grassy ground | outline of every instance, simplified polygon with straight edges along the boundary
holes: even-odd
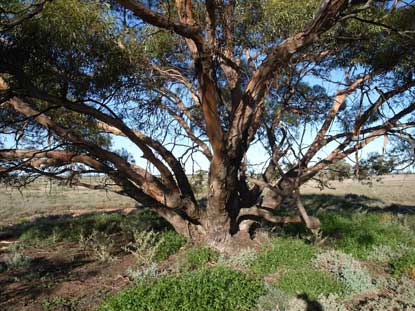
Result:
[[[0,310],[208,310],[251,310],[255,311],[288,310],[415,310],[415,190],[415,177],[401,175],[384,179],[369,186],[350,181],[334,184],[335,189],[318,190],[311,184],[302,189],[304,203],[312,213],[320,218],[322,224],[318,242],[302,226],[266,227],[258,231],[265,242],[260,249],[242,251],[234,256],[226,256],[206,247],[191,245],[178,235],[161,219],[145,210],[129,209],[135,204],[124,198],[78,189],[71,189],[55,185],[49,188],[43,183],[35,184],[21,193],[6,191],[0,194],[0,213],[3,229],[0,229]]]

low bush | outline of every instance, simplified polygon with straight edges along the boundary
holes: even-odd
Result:
[[[42,310],[44,311],[61,310],[74,311],[78,310],[78,301],[76,298],[68,299],[70,298],[59,297],[56,297],[52,298],[47,298],[43,300],[42,305]]]
[[[135,261],[136,266],[141,267],[143,266],[146,267],[153,263],[156,256],[157,251],[163,240],[160,237],[158,233],[151,231],[135,231],[133,234],[133,240],[124,247],[123,248],[125,251],[131,253],[135,257],[136,263]]]
[[[242,249],[238,254],[228,257],[223,256],[225,255],[221,255],[218,260],[218,263],[222,265],[232,267],[232,268],[239,269],[248,270],[253,263],[256,259],[257,257],[257,253],[255,250],[249,249]]]
[[[367,256],[367,259],[373,261],[378,262],[382,262],[384,263],[396,258],[402,256],[410,250],[411,248],[410,246],[400,243],[393,247],[392,247],[388,245],[375,245],[372,249]]]
[[[297,296],[287,294],[280,289],[274,286],[270,286],[266,284],[266,294],[262,296],[258,299],[257,307],[255,311],[300,311],[315,310],[338,311],[346,311],[348,310],[342,302],[340,296],[334,292],[327,295],[320,294],[317,299],[311,298],[304,294],[300,294]]]
[[[156,278],[164,274],[164,272],[160,272],[158,269],[157,264],[153,263],[146,267],[131,267],[127,269],[126,273],[130,280],[137,281],[143,281],[147,279],[151,279]]]
[[[275,238],[257,255],[256,259],[252,262],[251,267],[252,271],[260,275],[264,275],[272,273],[276,271],[278,267],[300,267],[305,265],[310,262],[315,255],[316,249],[314,246],[306,244],[301,240],[289,238]]]
[[[360,262],[356,260],[350,255],[334,250],[330,250],[319,254],[314,261],[314,266],[319,269],[322,269],[333,274],[337,278],[346,286],[349,291],[354,292],[363,292],[374,288],[371,276],[366,268],[362,266]]]
[[[161,261],[166,259],[171,255],[175,253],[186,243],[186,239],[174,231],[168,230],[170,231],[163,232],[161,236],[162,240],[157,249],[155,256],[155,260],[157,261]]]
[[[110,298],[99,307],[98,311],[169,311],[173,310],[182,311],[194,310],[203,311],[236,311],[251,310],[255,305],[258,299],[265,291],[260,281],[253,279],[242,273],[237,271],[222,267],[210,269],[201,269],[196,271],[175,275],[164,276],[155,280],[143,282],[139,282],[136,287],[124,291]]]
[[[114,233],[121,230],[120,225],[123,221],[127,221],[125,216],[115,213],[111,214],[105,214],[91,215],[76,217],[69,217],[54,219],[47,219],[39,220],[32,224],[26,226],[23,230],[19,238],[20,241],[23,241],[29,244],[38,244],[54,242],[66,240],[76,241],[80,235],[90,236],[93,231],[102,232],[108,234]]]
[[[219,258],[219,253],[216,251],[208,247],[197,247],[188,249],[181,260],[180,267],[180,271],[187,271],[196,269],[201,268],[205,266],[209,263],[216,263]]]
[[[89,237],[83,238],[83,235],[80,236],[80,242],[85,250],[90,250],[95,259],[104,263],[111,262],[116,259],[113,255],[114,242],[108,234],[94,230]]]
[[[343,304],[342,304],[341,300],[337,294],[330,294],[328,295],[320,295],[318,299],[318,303],[320,304],[322,308],[321,307],[322,310],[333,311],[348,311],[348,308]]]
[[[355,213],[349,214],[329,212],[319,215],[322,224],[321,228],[324,235],[331,237],[332,245],[336,248],[352,255],[358,258],[365,259],[367,258],[374,246],[381,245],[389,246],[393,249],[398,248],[400,244],[415,245],[415,240],[407,227],[405,227],[395,221],[386,222],[381,214]]]
[[[393,275],[398,276],[402,276],[403,274],[407,275],[407,276],[415,279],[415,251],[413,250],[399,257],[392,259],[389,264],[390,266],[390,271]]]
[[[20,252],[16,251],[17,252],[13,252],[10,254],[6,255],[5,259],[5,263],[7,270],[15,270],[26,269],[30,267],[32,260],[31,256],[27,256]]]
[[[345,292],[345,288],[341,282],[327,272],[306,268],[308,269],[290,270],[283,274],[276,284],[277,287],[288,294],[300,295],[299,296],[306,300],[314,300],[321,295],[327,295],[331,293],[336,294],[341,294]]]
[[[274,286],[271,286],[267,284],[265,285],[266,293],[258,299],[256,311],[276,311],[274,310],[282,311],[289,310],[290,299],[294,298]]]
[[[361,311],[373,311],[408,310],[415,310],[415,281],[405,277],[399,279],[391,278],[384,280],[384,288],[382,292],[385,294],[375,296],[370,299],[363,300],[360,304],[355,306],[352,310]]]

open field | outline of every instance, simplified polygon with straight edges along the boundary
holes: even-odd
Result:
[[[49,184],[44,180],[20,191],[5,189],[0,193],[0,310],[115,310],[159,310],[247,310],[260,311],[283,310],[415,310],[415,175],[387,176],[369,186],[349,180],[332,183],[333,189],[317,190],[312,183],[302,188],[304,203],[314,215],[320,218],[322,225],[318,243],[310,243],[314,240],[302,225],[267,227],[272,233],[260,229],[258,234],[265,242],[256,249],[243,251],[236,255],[224,255],[205,247],[191,245],[171,230],[170,226],[147,210],[135,209],[135,203],[127,198],[102,192]],[[148,237],[153,243],[143,243]]]
[[[385,206],[393,204],[412,206],[415,205],[415,174],[402,174],[398,175],[382,176],[379,181],[373,180],[371,184],[364,183],[360,183],[350,179],[339,182],[337,181],[331,182],[331,186],[335,189],[324,189],[322,192],[315,188],[315,184],[311,183],[306,185],[301,189],[303,194],[323,194],[339,196],[343,196],[349,194],[354,194],[367,197],[373,200],[372,204],[379,206]]]
[[[13,224],[37,217],[52,215],[57,215],[82,212],[116,208],[130,208],[135,206],[135,202],[127,197],[99,190],[92,190],[81,187],[69,187],[64,185],[60,185],[55,182],[51,182],[45,179],[40,179],[34,183],[30,184],[25,188],[20,190],[9,188],[3,188],[0,192],[0,227],[10,224]],[[88,178],[87,182],[99,182],[99,178]]]

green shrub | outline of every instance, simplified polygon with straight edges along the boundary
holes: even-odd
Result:
[[[235,311],[250,310],[255,305],[258,298],[264,293],[264,289],[259,280],[252,279],[243,273],[222,267],[218,267],[211,269],[202,269],[195,271],[177,275],[164,276],[158,279],[145,282],[141,282],[135,287],[124,291],[110,298],[100,306],[99,311],[125,311],[129,310],[140,311],[170,311],[172,310],[183,311],[195,310],[200,311]]]
[[[272,273],[276,271],[278,267],[300,267],[310,262],[314,256],[316,251],[315,247],[304,243],[303,241],[297,239],[287,238],[276,238],[258,254],[256,258],[251,265],[251,270],[260,275],[264,275]]]
[[[59,297],[56,297],[52,298],[47,298],[43,300],[42,305],[42,311],[61,310],[74,311],[78,310],[78,301],[76,298],[68,299],[70,298]]]
[[[319,216],[322,223],[321,229],[324,235],[329,235],[332,239],[332,243],[334,247],[359,258],[365,259],[370,253],[375,245],[384,245],[392,247],[393,249],[398,248],[401,243],[414,245],[414,238],[409,233],[407,228],[396,222],[384,222],[381,214],[354,213],[350,215],[330,212]]]
[[[341,282],[332,276],[327,272],[309,269],[304,269],[302,270],[290,270],[283,274],[276,284],[277,287],[286,293],[298,295],[307,297],[307,299],[316,299],[320,295],[326,295],[332,293],[337,293],[335,294],[343,293],[345,289]]]
[[[390,271],[393,275],[398,276],[405,274],[413,278],[415,278],[415,251],[413,250],[400,257],[392,259],[389,264],[390,266]]]
[[[157,261],[161,261],[166,259],[171,255],[177,252],[179,248],[185,244],[186,243],[186,239],[174,231],[169,230],[169,231],[164,232],[162,235],[162,241],[158,247],[156,252],[155,259]]]
[[[192,248],[188,250],[184,255],[183,261],[180,268],[183,271],[194,270],[203,267],[209,263],[216,263],[219,257],[219,253],[216,251],[208,247],[195,247],[197,248]]]

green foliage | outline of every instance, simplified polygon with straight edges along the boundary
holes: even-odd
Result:
[[[184,255],[183,261],[180,268],[184,271],[197,269],[205,266],[209,263],[216,263],[219,258],[219,253],[215,250],[208,247],[198,247],[194,248],[190,248]]]
[[[143,46],[143,52],[147,54],[151,58],[160,58],[165,57],[172,53],[177,45],[177,38],[171,34],[171,32],[165,30],[161,30],[151,26],[147,26],[142,32],[141,35],[143,38],[142,44]]]
[[[61,95],[61,92],[68,93],[76,97],[93,92],[108,92],[119,83],[125,73],[129,72],[128,59],[125,51],[116,44],[117,34],[114,22],[110,17],[107,11],[107,7],[102,5],[97,1],[85,1],[79,0],[69,1],[57,0],[46,5],[40,17],[28,20],[10,34],[15,45],[9,47],[5,47],[2,51],[6,56],[5,61],[19,65],[22,61],[26,62],[18,68],[24,68],[27,79],[32,78],[32,83],[51,93],[56,89],[56,95]],[[66,85],[62,84],[64,80]]]
[[[157,261],[161,261],[166,259],[171,255],[177,252],[177,250],[181,247],[186,243],[186,239],[174,231],[170,230],[165,232],[161,235],[162,240],[157,249],[155,256],[155,260]]]
[[[358,258],[367,258],[374,246],[381,245],[387,245],[393,248],[399,248],[401,244],[414,245],[414,238],[407,228],[396,222],[383,222],[382,214],[356,213],[351,214],[328,212],[319,216],[322,223],[321,228],[324,235],[328,235],[331,239],[332,245],[336,248],[352,255]]]
[[[343,181],[343,180],[351,177],[352,173],[352,167],[348,162],[344,160],[340,160],[340,161],[334,163],[330,165],[323,171],[319,174],[319,177],[323,179]]]
[[[344,293],[345,288],[340,281],[339,281],[327,272],[311,269],[295,269],[285,272],[282,277],[278,281],[276,285],[278,288],[289,294],[294,294],[307,297],[307,299],[316,299],[320,295],[326,295],[332,293]]]
[[[319,5],[320,1],[316,0],[308,1],[302,0],[298,1],[276,0],[268,0],[263,3],[264,19],[262,27],[266,28],[261,30],[275,37],[286,37],[304,28],[312,19]]]
[[[263,47],[270,43],[286,37],[291,34],[302,29],[312,18],[319,4],[318,0],[308,1],[303,0],[299,1],[273,0],[257,1],[240,1],[236,8],[236,12],[235,17],[238,22],[234,40],[245,47]],[[257,36],[260,32],[261,36]]]
[[[256,259],[251,263],[251,270],[260,275],[264,275],[275,272],[279,267],[300,267],[309,263],[314,256],[316,251],[315,247],[306,244],[301,240],[289,238],[276,238],[259,253]]]
[[[121,43],[124,39],[118,30],[115,20],[109,11],[109,7],[100,1],[70,0],[58,0],[47,2],[42,11],[36,18],[28,19],[18,26],[7,32],[6,37],[14,44],[0,44],[0,51],[3,65],[12,76],[7,83],[12,87],[19,90],[26,88],[39,96],[40,92],[62,98],[73,100],[82,100],[87,97],[97,99],[106,98],[111,94],[121,95],[120,86],[126,86],[132,79],[133,67],[130,62],[132,57],[128,49]],[[86,140],[106,147],[110,147],[110,137],[97,129],[89,116],[69,111],[63,108],[48,110],[48,114],[60,127],[69,128],[78,135]],[[33,100],[32,104],[40,111],[52,105],[41,100]],[[81,148],[72,146],[72,150]]]
[[[129,310],[140,311],[162,311],[181,310],[186,311],[190,310],[207,311],[236,311],[249,310],[255,305],[256,301],[264,292],[261,282],[250,278],[244,274],[227,268],[220,267],[212,269],[203,269],[178,275],[164,276],[156,280],[139,283],[136,287],[124,291],[107,300],[98,310],[101,311],[125,311]]]
[[[191,183],[192,187],[196,195],[202,195],[205,190],[206,192],[207,178],[206,173],[202,170],[198,170],[193,176],[192,174]]]
[[[389,264],[390,266],[390,271],[393,275],[398,276],[405,274],[410,277],[415,278],[415,250],[412,250],[400,257],[392,259]]]
[[[371,153],[366,159],[362,160],[359,164],[359,170],[361,174],[360,178],[365,178],[366,176],[379,175],[384,175],[392,173],[396,166],[396,160],[394,157],[390,157],[386,155],[382,155],[377,153]]]
[[[79,303],[76,298],[70,299],[62,297],[55,297],[53,298],[47,298],[43,300],[42,305],[42,310],[44,311],[61,310],[74,311],[78,310],[78,303]]]

